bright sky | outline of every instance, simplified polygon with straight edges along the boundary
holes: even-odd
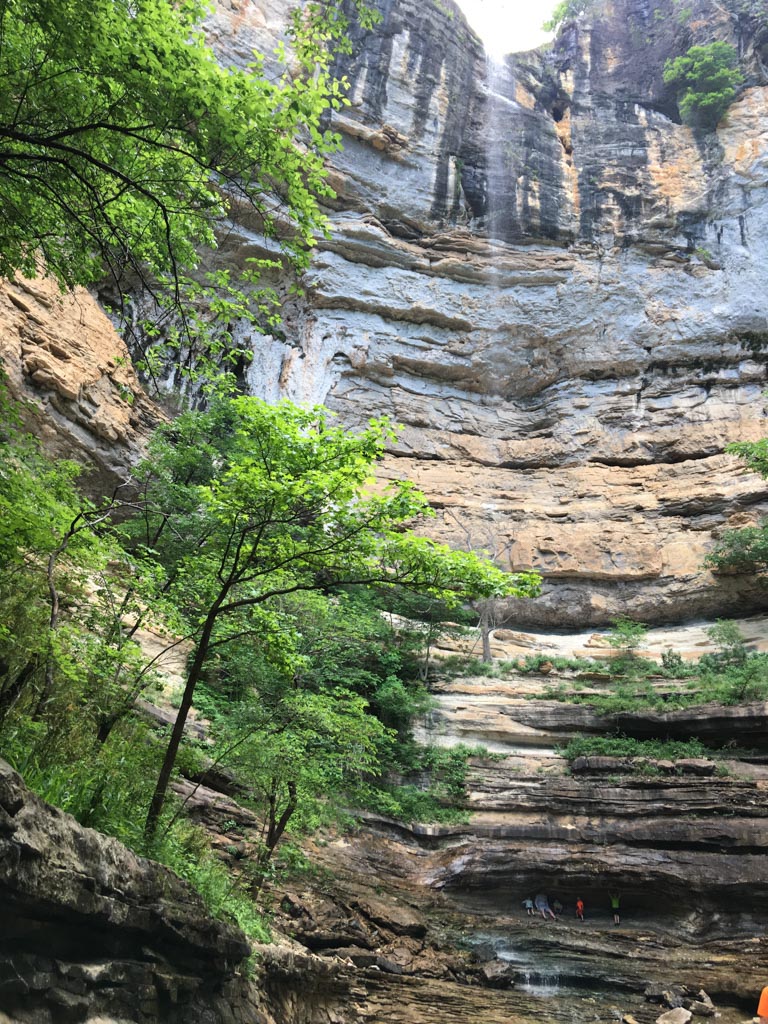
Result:
[[[548,19],[557,4],[557,0],[457,0],[471,26],[482,38],[488,51],[497,55],[528,50],[548,40],[552,36],[541,31],[541,24]]]

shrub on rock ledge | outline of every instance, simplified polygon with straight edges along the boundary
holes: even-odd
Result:
[[[683,122],[691,126],[710,130],[714,129],[736,95],[736,91],[743,81],[743,76],[738,68],[738,56],[734,45],[723,41],[718,41],[700,46],[692,46],[684,55],[666,62],[663,75],[664,82],[676,87],[678,108]]]

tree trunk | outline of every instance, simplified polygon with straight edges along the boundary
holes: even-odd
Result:
[[[493,622],[493,617],[491,605],[489,600],[485,600],[480,603],[480,618],[479,623],[482,641],[482,661],[488,663],[492,661],[490,638],[490,634]]]
[[[27,682],[32,676],[38,666],[37,659],[32,657],[19,672],[13,681],[5,684],[0,691],[0,722],[2,722],[21,694]]]
[[[273,789],[270,798],[270,816],[268,833],[266,841],[267,855],[264,861],[268,861],[272,854],[297,806],[297,789],[295,781],[288,781],[287,786],[289,797],[288,802],[279,819],[276,819],[276,785],[273,784]]]
[[[195,689],[200,678],[207,655],[220,603],[218,601],[206,618],[187,679],[182,699],[171,734],[160,773],[153,794],[144,828],[144,838],[148,848],[155,840],[159,818],[165,802],[168,787],[184,731],[185,724],[191,707]]]
[[[34,712],[32,716],[33,721],[39,720],[42,716],[45,707],[53,692],[55,680],[54,671],[53,637],[58,626],[59,608],[59,597],[55,582],[55,573],[57,558],[62,551],[66,550],[69,538],[69,533],[58,547],[49,556],[47,567],[47,579],[50,603],[49,630],[43,687]]]

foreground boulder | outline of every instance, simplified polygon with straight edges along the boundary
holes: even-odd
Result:
[[[171,1024],[193,1024],[208,1020],[267,1022],[259,1007],[256,989],[238,973],[251,948],[242,932],[210,917],[196,892],[162,866],[135,855],[118,842],[82,826],[69,815],[47,805],[26,788],[20,776],[0,760],[0,900],[4,924],[0,938],[0,1008],[18,1022],[65,1024],[101,1014],[137,1022],[162,1020]]]

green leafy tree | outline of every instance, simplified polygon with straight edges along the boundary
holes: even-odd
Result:
[[[259,884],[289,823],[293,831],[312,828],[337,816],[343,809],[361,802],[368,805],[388,770],[404,771],[399,759],[411,744],[411,719],[431,702],[406,645],[405,658],[401,654],[402,639],[372,602],[375,593],[357,588],[330,595],[313,591],[283,596],[250,611],[260,622],[259,628],[237,636],[213,650],[203,688],[194,702],[212,724],[216,762],[233,771],[264,826],[253,881]]]
[[[63,594],[70,602],[83,588],[89,573],[105,563],[108,553],[96,534],[96,526],[105,519],[109,511],[97,509],[78,495],[74,483],[80,468],[65,460],[54,464],[41,453],[34,439],[6,430],[7,436],[0,444],[0,607],[3,613],[0,628],[0,720],[25,693],[33,694],[38,713],[53,693],[57,671],[67,659],[61,606]]]
[[[715,691],[717,699],[729,704],[738,703],[749,700],[764,699],[768,691],[768,658],[761,654],[750,654],[743,635],[737,624],[730,620],[718,620],[706,633],[717,649],[715,654],[706,654],[698,661],[703,685]]]
[[[144,512],[131,523],[134,557],[159,560],[168,575],[163,590],[183,612],[194,642],[185,688],[147,819],[146,835],[153,839],[195,690],[207,669],[212,652],[233,639],[257,634],[260,623],[249,616],[282,595],[377,584],[403,587],[452,601],[471,596],[533,595],[537,590],[539,578],[533,573],[507,574],[472,554],[451,550],[407,531],[414,518],[431,514],[425,499],[406,481],[378,491],[372,488],[373,468],[393,434],[386,421],[374,421],[358,435],[333,425],[329,413],[321,408],[302,410],[285,402],[273,407],[252,398],[221,400],[207,413],[188,413],[158,432],[138,476],[145,501]]]
[[[718,664],[724,666],[743,665],[748,657],[748,651],[745,642],[745,638],[737,624],[731,620],[718,620],[715,625],[707,629],[707,634],[717,649],[716,659]]]
[[[705,560],[704,565],[716,572],[725,573],[753,573],[764,574],[768,568],[768,521],[764,520],[760,525],[725,531]],[[768,438],[763,438],[755,442],[736,442],[726,447],[726,452],[738,456],[751,470],[768,480]]]
[[[736,95],[736,91],[744,80],[738,66],[738,53],[733,45],[723,41],[717,41],[704,45],[692,46],[684,55],[667,61],[663,73],[664,82],[676,88],[678,106],[683,122],[694,127],[713,129],[717,124]]]
[[[592,6],[594,0],[561,0],[554,9],[550,18],[541,25],[544,32],[555,32],[563,24],[578,17]]]
[[[131,563],[118,543],[111,521],[118,511],[124,516],[134,505],[114,494],[96,503],[82,494],[77,486],[82,467],[65,460],[51,461],[34,437],[24,435],[0,368],[0,635],[0,728],[16,707],[40,725],[39,731],[51,753],[54,744],[44,736],[81,734],[85,746],[105,743],[116,723],[130,712],[139,693],[153,680],[153,660],[144,659],[134,637],[140,627],[161,611],[165,625],[174,627],[173,608],[162,600],[155,565]]]
[[[612,621],[612,628],[608,636],[609,645],[629,656],[634,656],[637,650],[647,638],[647,627],[643,624],[625,617],[618,617]]]
[[[83,822],[113,828],[127,806],[135,807],[137,787],[126,796],[124,754],[133,741],[131,725],[107,744],[116,723],[124,722],[139,690],[152,677],[145,659],[123,624],[124,601],[115,601],[115,590],[123,586],[125,558],[116,543],[109,522],[116,505],[111,499],[98,506],[84,498],[77,489],[78,466],[64,461],[52,462],[15,422],[0,381],[0,603],[0,750],[42,795],[78,815]]]
[[[274,670],[251,679],[240,700],[218,704],[213,727],[218,762],[236,773],[244,788],[246,802],[254,808],[264,823],[257,867],[261,878],[289,823],[298,822],[299,828],[312,828],[336,812],[339,799],[352,800],[363,776],[379,773],[379,751],[387,736],[386,729],[371,712],[365,699],[340,686],[327,686],[316,692],[297,685],[291,675]]]
[[[48,272],[65,287],[92,283],[110,275],[120,292],[140,281],[153,290],[159,280],[189,335],[211,329],[203,305],[220,317],[249,316],[255,324],[274,315],[274,295],[253,288],[263,265],[251,260],[244,273],[245,291],[255,294],[252,310],[223,269],[194,283],[187,275],[198,263],[201,247],[215,246],[216,226],[233,207],[245,207],[264,234],[279,237],[284,254],[300,268],[316,235],[326,230],[319,200],[332,194],[323,158],[339,146],[339,136],[321,127],[322,114],[345,103],[345,85],[329,72],[334,51],[347,45],[341,4],[308,4],[292,18],[290,56],[280,50],[283,72],[266,74],[259,54],[244,68],[222,67],[206,43],[201,25],[209,4],[197,0],[0,0],[0,205],[0,277]],[[372,16],[358,4],[359,19],[370,26]]]
[[[613,667],[619,675],[629,677],[633,679],[642,673],[644,659],[638,658],[637,651],[645,641],[647,636],[647,627],[643,624],[625,617],[618,617],[612,621],[612,628],[608,636],[608,644],[619,652]]]

